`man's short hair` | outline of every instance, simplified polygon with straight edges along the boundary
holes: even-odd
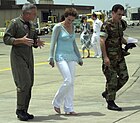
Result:
[[[30,13],[32,9],[37,9],[36,5],[35,5],[31,3],[25,3],[22,8],[22,12],[25,13]]]
[[[112,7],[112,11],[117,12],[119,10],[124,10],[124,7],[120,4],[116,4]]]
[[[97,16],[93,11],[92,15],[93,17],[97,18]]]

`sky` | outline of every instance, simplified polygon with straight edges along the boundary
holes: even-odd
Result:
[[[125,4],[126,5],[127,4],[131,7],[140,7],[140,0],[54,0],[54,4],[58,4],[71,5],[73,2],[75,6],[76,5],[87,5],[92,6],[92,5],[94,6],[96,11],[101,10],[111,10],[112,6],[117,3],[121,4],[126,8]],[[28,1],[24,0],[16,0],[17,2],[17,4],[22,4]],[[36,0],[37,4],[39,0]]]

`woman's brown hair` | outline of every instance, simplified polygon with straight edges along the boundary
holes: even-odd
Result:
[[[77,17],[78,13],[76,9],[74,8],[66,8],[64,13],[64,17],[73,16],[73,17]]]

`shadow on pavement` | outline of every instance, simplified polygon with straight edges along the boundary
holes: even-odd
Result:
[[[75,117],[84,116],[104,116],[106,115],[99,112],[84,112],[82,113],[78,113],[78,115],[75,115],[75,116]],[[74,115],[66,115],[64,113],[64,116],[74,116]]]
[[[70,115],[60,114],[62,115],[57,114],[45,116],[34,116],[36,117],[32,120],[28,122],[36,122],[49,121],[58,120],[56,121],[61,120],[66,120],[68,119],[60,116],[70,117],[68,116],[73,117],[86,116],[104,116],[106,115],[99,112],[84,112],[82,113],[78,113],[78,115],[73,116],[75,115]]]
[[[5,54],[0,54],[1,55],[7,55]]]
[[[62,116],[58,114],[53,114],[55,115],[42,116],[34,116],[36,117],[32,120],[28,122],[39,122],[46,121],[50,121],[53,120],[51,121],[56,120],[67,120],[67,118],[60,117]]]
[[[131,107],[123,107],[123,111],[127,111],[136,110],[140,110],[140,106],[133,106]]]

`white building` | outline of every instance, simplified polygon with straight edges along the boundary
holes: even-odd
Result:
[[[39,0],[39,4],[54,4],[54,1],[52,0]]]
[[[127,18],[130,18],[130,20],[140,20],[140,7],[136,7],[134,8],[127,8]]]
[[[37,15],[40,21],[40,23],[48,22],[48,16],[56,16],[57,18],[57,22],[61,20],[60,19],[64,12],[65,8],[73,7],[77,9],[78,13],[81,14],[86,13],[84,14],[90,13],[93,8],[94,10],[94,6],[93,5],[89,6],[85,5],[67,5],[53,4],[53,0],[40,0],[38,1],[42,4],[36,4],[36,5],[38,9]],[[21,13],[21,9],[23,5],[24,4],[16,4],[16,0],[0,0],[1,1],[0,8],[0,27],[5,27],[10,21],[12,19],[19,16]],[[36,1],[37,3],[37,0],[27,0],[30,1]]]

